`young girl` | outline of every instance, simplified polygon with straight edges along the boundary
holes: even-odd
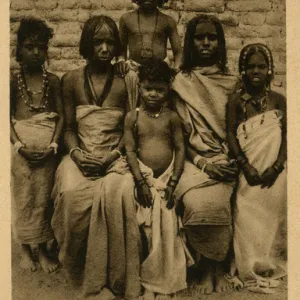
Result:
[[[178,34],[175,20],[171,17],[160,12],[158,8],[169,0],[133,0],[131,1],[138,4],[138,9],[133,11],[128,12],[121,16],[120,21],[120,36],[123,50],[122,57],[130,59],[129,64],[131,68],[137,68],[137,64],[141,64],[146,60],[151,59],[164,60],[167,55],[167,41],[170,41],[174,57],[174,65],[175,69],[178,68],[181,62],[181,51],[180,38]],[[126,65],[123,59],[118,65],[122,73],[126,73]],[[127,48],[129,51],[129,55],[127,58]]]
[[[27,270],[36,271],[36,266],[33,255],[36,251],[37,258],[43,270],[50,273],[57,269],[57,264],[48,258],[45,244],[54,237],[50,224],[49,207],[50,196],[55,168],[55,155],[57,151],[59,138],[63,124],[63,118],[60,89],[60,82],[57,76],[46,71],[44,65],[47,58],[48,41],[52,36],[52,30],[42,21],[35,19],[23,19],[19,25],[16,58],[20,65],[20,70],[11,77],[11,129],[10,138],[12,145],[12,201],[13,231],[17,241],[21,244],[22,250],[21,266]]]
[[[227,135],[229,147],[236,159],[242,171],[237,188],[234,227],[234,247],[237,270],[241,279],[250,290],[269,293],[271,288],[279,285],[276,279],[285,275],[285,263],[282,254],[285,250],[285,240],[284,233],[286,214],[286,178],[285,165],[287,153],[286,146],[286,102],[283,96],[270,90],[270,83],[274,75],[274,70],[272,54],[269,48],[261,44],[251,44],[242,49],[239,61],[239,68],[242,78],[243,86],[238,92],[234,94],[228,104],[227,119]]]
[[[129,112],[125,120],[125,131],[124,136],[128,162],[130,166],[135,180],[137,200],[139,204],[137,214],[138,222],[147,240],[149,254],[142,264],[141,269],[141,282],[145,290],[144,299],[154,299],[154,293],[158,294],[156,299],[171,298],[171,294],[186,288],[186,264],[184,246],[178,231],[178,222],[174,207],[173,194],[182,172],[185,154],[181,124],[180,120],[176,113],[169,110],[166,106],[172,72],[164,61],[150,63],[140,67],[139,74],[139,92],[141,100],[141,107]]]

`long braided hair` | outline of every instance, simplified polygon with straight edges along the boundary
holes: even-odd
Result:
[[[225,37],[222,25],[220,21],[216,17],[202,14],[195,17],[188,22],[184,41],[183,54],[181,69],[185,72],[190,73],[192,69],[197,65],[198,57],[194,44],[194,33],[195,35],[197,25],[201,23],[210,23],[214,24],[217,33],[218,47],[218,63],[222,73],[226,73],[227,71],[226,62],[227,64],[227,55]]]

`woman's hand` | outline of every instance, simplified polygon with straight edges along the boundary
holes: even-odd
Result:
[[[217,164],[212,164],[208,163],[205,168],[204,170],[205,174],[206,172],[210,178],[213,179],[220,181],[232,181],[236,180],[238,172],[238,170],[237,166],[233,165]]]
[[[72,158],[77,165],[79,169],[80,169],[84,176],[90,177],[94,177],[103,175],[105,170],[103,166],[103,162],[104,163],[102,158],[97,158],[97,157],[93,155],[88,153],[84,153],[79,150],[74,150],[72,154]]]
[[[129,70],[129,66],[126,64],[125,60],[121,60],[116,63],[116,70],[118,75],[122,77],[124,77],[128,71]]]
[[[279,174],[273,167],[268,167],[263,173],[261,177],[262,184],[261,187],[264,188],[266,187],[269,188],[273,185],[277,178]]]
[[[242,168],[246,179],[249,185],[252,186],[258,185],[262,183],[262,179],[257,170],[252,166],[248,163],[246,163]]]
[[[150,208],[152,206],[153,202],[152,198],[152,194],[149,186],[148,186],[145,181],[144,183],[139,185],[136,187],[137,193],[137,201],[142,207],[146,208],[146,207]]]

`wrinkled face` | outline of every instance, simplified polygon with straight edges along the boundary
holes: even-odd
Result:
[[[114,56],[115,50],[115,39],[112,30],[105,24],[104,24],[96,30],[96,31],[93,38],[93,45],[94,47],[93,60],[100,62],[104,62],[111,61],[111,60]]]
[[[36,37],[32,37],[25,39],[25,40],[20,48],[20,57],[22,64],[32,68],[39,67],[44,64],[45,61],[47,56],[47,52],[48,46],[46,42],[43,42]]]
[[[157,108],[161,107],[164,103],[168,94],[169,90],[169,86],[166,82],[156,81],[143,80],[143,81],[139,83],[139,95],[140,93],[142,103],[147,107],[153,108]]]
[[[254,53],[249,59],[245,66],[245,68],[247,79],[248,84],[253,87],[255,88],[264,87],[267,82],[268,76],[268,64],[263,54],[259,53]]]
[[[196,51],[199,56],[200,60],[210,60],[216,57],[217,57],[218,47],[218,42],[216,28],[214,24],[210,22],[204,22],[206,23],[201,23],[196,26],[196,30],[194,36],[194,44]]]
[[[141,9],[145,10],[146,11],[152,11],[158,6],[159,2],[159,0],[138,0],[137,3]]]

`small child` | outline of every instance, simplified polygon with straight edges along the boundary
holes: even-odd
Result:
[[[250,44],[242,49],[239,61],[239,68],[242,78],[243,86],[238,92],[234,93],[228,104],[227,119],[227,137],[229,146],[242,170],[237,189],[234,225],[234,247],[237,270],[240,277],[249,290],[270,293],[270,288],[278,285],[277,279],[286,274],[285,263],[282,253],[285,249],[285,235],[284,231],[286,218],[286,181],[285,162],[287,157],[286,134],[286,101],[284,96],[270,90],[270,83],[274,75],[274,70],[272,54],[269,48],[262,44]]]
[[[164,60],[167,56],[167,41],[170,41],[174,57],[174,68],[178,70],[181,63],[181,56],[182,52],[181,47],[180,38],[178,34],[175,20],[171,17],[160,12],[158,8],[163,6],[169,0],[133,0],[131,1],[138,4],[138,9],[133,11],[128,12],[121,16],[119,26],[123,54],[119,61],[122,60],[118,65],[120,72],[124,74],[126,71],[126,65],[124,61],[122,62],[123,58],[126,58],[130,59],[131,68],[150,59]],[[129,48],[129,56],[127,57],[127,48]]]
[[[166,107],[169,95],[170,84],[173,72],[164,61],[154,61],[139,67],[139,92],[141,103],[141,107],[128,113],[125,120],[125,131],[124,136],[128,162],[131,168],[134,178],[137,192],[138,210],[137,214],[138,222],[147,238],[149,254],[142,264],[141,269],[141,282],[145,290],[144,299],[154,299],[154,293],[158,293],[156,299],[169,298],[173,294],[186,287],[186,263],[184,245],[179,234],[178,220],[175,212],[173,194],[183,169],[185,154],[181,122],[177,114]]]
[[[10,138],[12,145],[12,201],[13,231],[17,241],[22,245],[22,251],[21,266],[27,270],[36,271],[36,265],[34,259],[35,253],[43,270],[48,273],[55,271],[58,265],[48,257],[47,248],[47,242],[53,239],[53,234],[50,224],[49,203],[56,164],[55,157],[58,147],[58,143],[63,124],[63,113],[61,101],[60,81],[57,76],[45,70],[44,64],[47,57],[48,41],[53,35],[52,30],[42,21],[32,18],[21,20],[18,35],[16,54],[16,58],[20,65],[20,70],[11,77],[11,125]]]

